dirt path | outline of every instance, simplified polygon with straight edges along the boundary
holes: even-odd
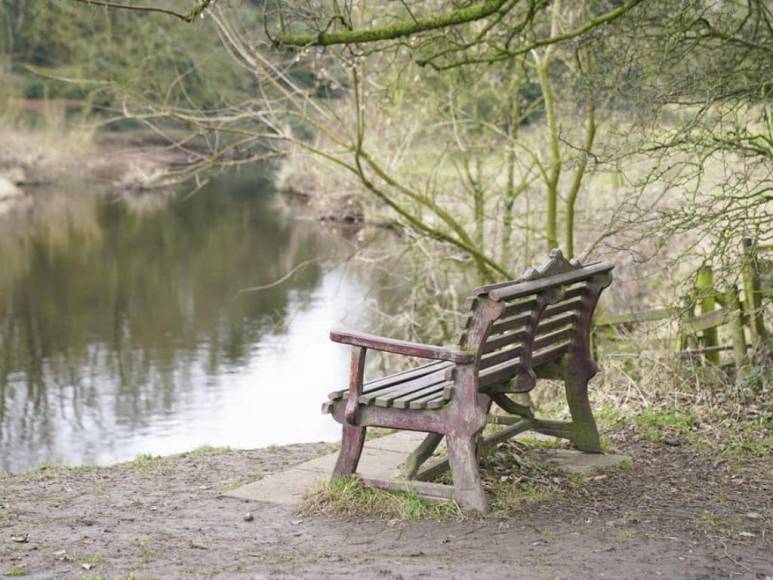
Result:
[[[768,457],[734,465],[686,449],[655,446],[622,432],[615,445],[635,458],[633,467],[590,481],[554,498],[521,507],[505,516],[448,523],[409,523],[300,517],[291,508],[218,497],[239,480],[249,480],[285,468],[331,449],[323,443],[248,451],[198,452],[161,460],[146,459],[102,469],[46,470],[0,479],[0,574],[40,576],[128,578],[207,576],[264,578],[317,578],[321,577],[428,578],[773,578],[772,522],[773,506],[773,463]]]

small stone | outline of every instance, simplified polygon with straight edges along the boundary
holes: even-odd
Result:
[[[248,512],[243,516],[243,520],[246,522],[250,522],[254,521],[254,517],[253,514]]]
[[[749,512],[744,515],[749,519],[753,519],[754,520],[759,519],[762,517],[760,513],[756,512]]]

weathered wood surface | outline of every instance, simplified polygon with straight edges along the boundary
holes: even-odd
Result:
[[[376,349],[382,351],[422,358],[451,361],[457,363],[471,363],[474,359],[474,354],[460,351],[455,351],[441,347],[426,345],[418,343],[387,338],[355,331],[340,329],[331,330],[330,337],[332,341],[357,346]]]
[[[428,437],[407,461],[405,473],[412,478],[445,436],[448,452],[445,467],[452,469],[454,496],[463,509],[486,512],[489,504],[481,486],[477,457],[488,442],[477,439],[486,423],[495,420],[510,425],[487,440],[490,445],[528,429],[569,439],[581,450],[597,453],[601,450],[596,426],[587,399],[587,381],[597,372],[589,348],[592,315],[602,290],[611,282],[612,263],[595,263],[587,265],[568,261],[556,250],[540,268],[529,270],[522,279],[478,288],[469,301],[470,312],[461,336],[458,350],[386,338],[348,330],[333,330],[330,339],[354,346],[349,388],[332,392],[322,409],[344,425],[344,440],[335,475],[354,472],[366,426],[375,426],[428,432]],[[572,421],[562,422],[535,419],[530,408],[513,402],[506,393],[524,393],[534,388],[538,375],[564,379]],[[368,348],[438,361],[363,383],[363,361]],[[501,407],[510,417],[490,414],[492,403]],[[397,487],[417,490],[415,483]]]

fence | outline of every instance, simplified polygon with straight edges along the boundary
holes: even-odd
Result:
[[[677,338],[672,348],[682,356],[702,356],[706,361],[716,364],[720,363],[720,352],[732,350],[735,364],[740,367],[746,359],[749,349],[768,347],[770,335],[766,328],[764,318],[764,305],[767,298],[773,295],[773,260],[763,258],[763,254],[773,251],[773,245],[761,245],[750,239],[744,239],[742,245],[741,289],[734,285],[721,289],[715,288],[713,270],[709,267],[702,267],[697,273],[694,292],[684,299],[681,307],[657,308],[623,314],[602,315],[597,318],[593,331],[593,344],[595,350],[602,344],[605,351],[621,350],[617,340],[621,328],[630,329],[644,323],[662,321],[676,322],[678,326]],[[719,327],[727,327],[730,344],[724,345],[719,344]]]

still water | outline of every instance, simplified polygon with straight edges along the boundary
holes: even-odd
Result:
[[[256,176],[223,179],[191,195],[146,195],[117,199],[74,191],[40,196],[30,206],[0,214],[0,470],[17,472],[41,462],[98,465],[131,459],[142,453],[163,454],[186,451],[205,444],[247,448],[306,441],[333,440],[339,435],[336,423],[319,412],[326,393],[346,382],[348,350],[327,340],[330,327],[340,323],[368,327],[368,311],[378,300],[369,290],[368,276],[354,267],[333,267],[329,263],[351,250],[344,234],[325,228],[284,205],[266,180]],[[274,283],[303,262],[307,265],[283,283],[258,291],[241,293],[243,289]]]

